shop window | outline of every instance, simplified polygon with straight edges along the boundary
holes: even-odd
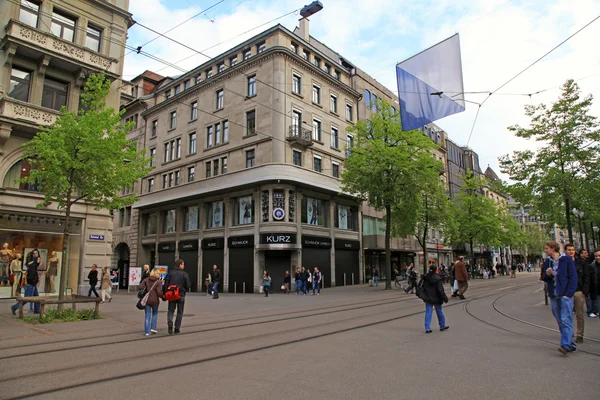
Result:
[[[213,202],[208,204],[207,212],[208,216],[207,227],[212,228],[222,227],[223,225],[224,204],[223,201]]]
[[[145,214],[143,219],[144,223],[144,235],[155,235],[157,232],[157,216],[156,212],[151,214]]]
[[[337,204],[336,207],[335,228],[357,231],[358,230],[357,223],[357,208],[349,206],[340,204]]]
[[[37,192],[39,192],[39,184],[24,183],[20,182],[20,179],[28,177],[31,169],[31,165],[25,160],[21,160],[16,163],[12,166],[4,177],[2,187]]]
[[[176,229],[176,210],[174,209],[170,209],[172,210],[163,211],[162,228],[162,232],[165,233],[174,233]]]
[[[323,226],[327,226],[328,205],[327,201],[308,197],[304,197],[302,200],[302,213],[301,222],[313,225]]]
[[[195,206],[191,206],[185,207],[184,212],[184,231],[191,231],[198,230],[199,224],[199,208],[196,204]]]
[[[249,196],[240,197],[234,199],[234,218],[233,225],[245,225],[254,223],[254,214],[253,199],[251,195]]]

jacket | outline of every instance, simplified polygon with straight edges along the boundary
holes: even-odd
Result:
[[[160,299],[163,295],[162,284],[159,282],[155,284],[158,280],[158,278],[154,276],[145,279],[138,285],[138,289],[146,288],[149,294],[149,296],[146,305],[155,306],[160,304]],[[153,284],[155,289],[152,289]]]
[[[94,286],[97,284],[98,280],[98,271],[96,270],[91,270],[88,275],[89,284],[93,286]]]
[[[547,269],[552,267],[552,258],[547,258],[544,263],[543,279],[547,284],[547,288],[548,296],[552,298],[565,296],[571,298],[574,294],[577,288],[577,272],[574,261],[571,257],[565,255],[560,257],[556,275],[547,275]]]
[[[456,262],[454,270],[455,278],[458,281],[468,281],[469,277],[465,263],[461,261],[457,261],[459,262]]]
[[[191,281],[188,273],[182,269],[176,267],[168,273],[165,279],[163,287],[167,288],[171,285],[175,284],[180,288],[180,292],[182,297],[186,295],[184,294],[191,289]]]
[[[105,290],[112,287],[112,284],[110,272],[104,273],[103,271],[101,279],[101,289],[104,290]]]
[[[577,279],[577,287],[576,291],[581,291],[586,297],[590,292],[590,273],[589,271],[591,268],[586,260],[579,259],[576,261]]]
[[[600,263],[594,260],[589,266],[590,278],[590,295],[593,300],[596,300],[598,295],[600,291]]]
[[[308,281],[309,275],[307,271],[305,270],[300,273],[300,280],[304,282]]]
[[[211,273],[211,278],[212,282],[220,281],[221,275],[221,273],[219,269],[217,268],[216,270],[212,270]]]
[[[433,272],[429,272],[424,278],[422,290],[424,292],[421,297],[425,303],[440,305],[448,302],[448,298],[444,290],[443,285],[442,278],[437,274]]]
[[[37,261],[31,261],[31,262],[27,264],[27,276],[26,281],[28,285],[36,286],[38,284],[39,280],[38,269],[40,264],[37,263]]]

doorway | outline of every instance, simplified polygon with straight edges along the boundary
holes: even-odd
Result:
[[[290,271],[291,263],[291,256],[290,251],[271,251],[265,251],[265,267],[268,271],[272,279],[272,284],[271,288],[275,291],[280,288],[283,283],[284,277],[286,271]]]

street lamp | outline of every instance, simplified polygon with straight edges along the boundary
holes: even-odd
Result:
[[[580,236],[581,246],[583,249],[585,247],[585,243],[583,237],[583,232],[581,223],[581,219],[584,215],[584,212],[577,209],[578,208],[573,208],[572,211],[574,215],[578,217],[579,229]]]
[[[593,226],[593,230],[596,234],[598,237],[598,246],[600,246],[600,228],[597,226]],[[594,246],[596,249],[596,241],[594,237]]]

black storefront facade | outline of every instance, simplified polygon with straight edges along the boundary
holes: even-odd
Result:
[[[224,267],[224,247],[225,240],[221,237],[214,238],[206,238],[201,240],[202,256],[201,286],[203,292],[207,292],[207,277],[211,270],[213,265],[217,265],[222,274],[222,279],[223,281]],[[223,282],[220,282],[218,290],[222,291],[223,287]]]
[[[250,293],[254,291],[255,282],[254,279],[254,235],[228,237],[229,264],[228,267],[228,289],[229,293]]]
[[[185,265],[185,269],[188,273],[190,277],[192,284],[192,292],[198,291],[198,240],[187,240],[178,242],[179,258],[183,260]]]
[[[351,285],[360,283],[360,268],[359,264],[360,256],[360,242],[358,241],[341,239],[335,239],[335,281],[337,286]]]
[[[314,267],[318,267],[323,276],[323,287],[327,288],[332,286],[331,256],[332,240],[330,237],[313,236],[302,235],[302,266],[313,271]]]

